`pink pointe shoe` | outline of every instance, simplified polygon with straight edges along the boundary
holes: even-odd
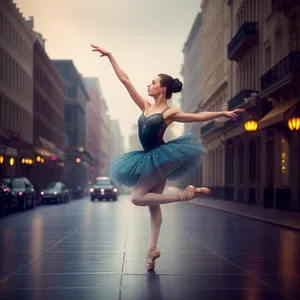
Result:
[[[152,247],[147,250],[147,260],[146,265],[147,271],[153,271],[155,268],[155,260],[160,257],[161,252],[160,251],[158,248]]]
[[[184,190],[184,191],[179,193],[180,199],[180,201],[189,201],[193,199],[202,194],[207,196],[211,194],[211,190],[206,187],[195,187],[192,185],[188,185]]]

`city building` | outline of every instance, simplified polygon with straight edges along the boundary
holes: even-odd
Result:
[[[34,80],[33,95],[34,93],[33,118],[34,129],[33,142],[35,156],[32,179],[34,184],[43,187],[50,182],[63,180],[64,152],[64,81],[57,69],[48,56],[45,50],[44,39],[40,33],[35,32],[37,38],[34,44],[34,64],[33,68]],[[34,29],[34,19],[31,17],[27,22],[32,30]],[[26,165],[26,159],[22,162]]]
[[[206,142],[214,139],[215,145],[221,144],[220,149],[209,149],[208,158],[204,164],[204,183],[210,186],[217,197],[253,204],[261,205],[266,208],[300,210],[300,192],[299,187],[300,157],[299,153],[300,139],[299,133],[300,125],[300,91],[298,82],[300,77],[300,25],[299,21],[300,11],[300,1],[292,1],[272,0],[268,1],[248,0],[232,0],[226,1],[230,18],[224,23],[218,24],[228,32],[225,24],[229,24],[229,36],[224,38],[226,54],[228,59],[227,68],[228,73],[227,106],[229,110],[239,107],[246,108],[246,113],[240,116],[238,121],[227,120],[222,122],[211,121],[201,128],[203,138]],[[203,19],[214,18],[203,10]],[[203,1],[208,7],[211,1]],[[211,26],[215,30],[216,26]]]
[[[110,119],[108,113],[108,108],[105,100],[103,96],[102,96],[101,105],[101,122],[100,126],[101,142],[100,144],[101,154],[103,158],[101,161],[101,165],[100,166],[101,170],[101,174],[99,175],[108,176],[109,170],[109,146],[110,130],[109,126],[110,122]],[[102,91],[101,94],[102,95]]]
[[[129,136],[129,147],[128,151],[137,150],[143,150],[143,148],[140,142],[138,135],[138,126],[137,124],[133,124],[132,126],[132,130],[130,135]]]
[[[97,168],[92,171],[94,176],[107,176],[108,172],[109,160],[109,144],[110,136],[109,138],[110,129],[109,124],[110,120],[108,114],[108,110],[98,79],[93,77],[91,78],[85,78],[85,83],[87,87],[91,100],[88,105],[87,116],[88,127],[87,128],[87,145],[88,149],[92,156],[96,159],[97,163]]]
[[[201,81],[202,55],[202,18],[201,13],[198,13],[183,48],[184,60],[182,67],[181,74],[183,77],[183,87],[181,101],[181,109],[187,113],[197,113],[200,111],[201,101],[201,89],[202,85]],[[202,168],[200,167],[199,169],[184,176],[179,182],[180,186],[184,187],[189,184],[200,186],[202,183]],[[194,132],[200,140],[200,131],[201,123],[184,123],[184,133]]]
[[[110,162],[115,158],[125,153],[124,145],[124,138],[121,131],[120,126],[120,124],[118,120],[111,120],[110,123],[110,133],[109,146]]]
[[[235,84],[232,89],[236,96],[229,101],[233,105],[244,105],[247,109],[247,113],[235,130],[236,134],[224,137],[232,144],[232,150],[237,156],[239,161],[229,160],[232,169],[231,184],[233,188],[233,200],[262,204],[265,207],[274,207],[278,209],[300,210],[299,193],[299,167],[300,163],[299,148],[299,132],[290,130],[287,123],[290,117],[294,116],[300,99],[300,92],[296,80],[297,74],[299,79],[300,43],[299,39],[300,27],[299,19],[300,13],[300,1],[283,1],[275,0],[263,2],[253,1],[233,1],[229,3],[232,13],[232,31],[234,35],[228,45],[228,57],[232,62],[232,80]],[[251,120],[258,125],[257,130],[251,133],[247,132],[244,123]],[[242,103],[245,99],[250,101]]]
[[[90,100],[90,98],[84,83],[83,79],[77,70],[72,60],[53,60],[54,64],[59,71],[65,82],[64,99],[64,135],[65,155],[64,180],[69,188],[73,189],[79,186],[87,190],[88,184],[89,167],[95,165],[95,161],[88,151],[86,145],[86,116],[87,104]]]
[[[202,111],[219,111],[224,110],[227,102],[228,94],[228,70],[229,62],[227,58],[226,46],[229,39],[230,29],[230,10],[226,0],[203,0],[201,4],[202,14],[202,28],[203,36],[202,41],[203,45],[201,74],[202,80],[202,86],[201,88],[202,98],[200,109]],[[217,128],[222,127],[224,120],[220,118],[216,120],[207,122],[203,124],[200,130],[202,140],[207,152],[205,153],[202,168],[203,169],[202,176],[203,185],[206,186],[214,187],[214,195],[220,195],[218,188],[224,185],[225,153],[224,144],[218,133]]]
[[[27,24],[24,18],[14,3],[10,0],[4,0],[0,2],[0,72],[0,172],[1,176],[25,176],[31,179],[34,158],[33,147],[33,46],[36,38],[34,34]],[[22,164],[23,158],[30,162],[30,164]]]

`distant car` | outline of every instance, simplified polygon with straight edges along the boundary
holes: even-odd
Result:
[[[33,208],[37,207],[36,206],[36,198],[34,186],[32,184],[26,177],[13,177],[9,178],[4,178],[3,180],[14,194],[14,199],[16,199],[20,210],[24,211],[30,206]]]
[[[69,191],[66,187],[62,182],[53,182],[48,184],[45,188],[41,190],[40,194],[41,198],[41,202],[44,204],[50,202],[53,200],[58,204],[62,203],[66,203],[70,201],[70,196]]]
[[[109,177],[98,177],[95,182],[90,189],[90,198],[92,202],[96,199],[100,200],[105,199],[111,199],[116,202],[118,195],[118,190],[114,183],[111,181]]]

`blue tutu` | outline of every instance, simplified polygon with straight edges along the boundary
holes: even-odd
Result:
[[[124,154],[114,159],[110,166],[110,176],[116,183],[130,187],[134,187],[142,176],[146,180],[150,180],[152,185],[152,186],[166,179],[171,180],[177,180],[186,173],[195,170],[201,165],[204,151],[204,147],[199,142],[194,133],[189,133],[158,146],[148,151],[141,151],[135,150]]]

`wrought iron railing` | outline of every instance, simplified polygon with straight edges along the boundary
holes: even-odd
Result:
[[[252,90],[248,90],[244,89],[242,90],[232,98],[228,101],[228,110],[231,110],[241,105],[245,102],[245,98],[246,98],[250,97],[252,93],[257,93],[257,91]]]
[[[231,119],[226,121],[224,124],[224,129],[226,129],[230,128],[235,125],[239,125],[243,123],[244,121],[244,114],[241,114],[237,117],[239,118],[235,121]]]
[[[300,51],[294,51],[296,52],[292,52],[283,59],[277,64],[268,71],[262,75],[260,80],[261,82],[261,91],[262,91],[270,87],[278,82],[284,78],[288,75],[293,73],[294,72],[300,72]]]
[[[201,127],[200,131],[202,135],[203,134],[206,133],[206,132],[211,130],[215,128],[215,123],[214,121],[210,121],[209,123]]]
[[[239,29],[235,35],[229,43],[227,47],[228,55],[228,57],[231,57],[233,55],[236,45],[240,43],[241,40],[245,37],[249,36],[253,36],[257,35],[258,30],[258,26],[256,22],[245,22]]]

